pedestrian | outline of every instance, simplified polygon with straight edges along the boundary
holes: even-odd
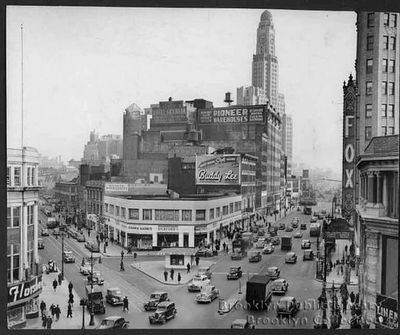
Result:
[[[73,305],[74,301],[74,296],[72,292],[69,294],[69,298],[68,303],[72,305]]]
[[[47,329],[51,329],[52,324],[53,320],[50,316],[47,318],[47,325],[46,323]]]
[[[335,270],[336,264],[336,262],[333,262],[333,267]]]
[[[340,268],[341,273],[343,276],[343,265],[341,265]]]
[[[171,269],[170,272],[170,276],[172,281],[174,278],[174,269]]]
[[[58,275],[58,285],[61,286],[62,282],[62,275],[60,272]]]
[[[122,260],[121,259],[120,266],[120,271],[124,271],[124,264]]]
[[[337,271],[337,275],[339,275],[340,269],[339,265],[336,267]]]
[[[330,261],[330,271],[334,270],[333,269],[333,263],[334,262]]]
[[[45,328],[46,328],[47,324],[47,316],[44,314],[42,317],[42,327]]]
[[[123,300],[123,312],[127,311],[125,310],[129,311],[128,304],[128,299],[126,295]]]
[[[90,237],[90,229],[87,230],[88,234],[88,237]]]
[[[61,311],[59,306],[57,303],[57,306],[55,308],[56,321],[58,321],[60,316]]]
[[[350,300],[352,304],[353,304],[355,300],[355,296],[353,291],[352,290],[350,294],[349,297],[350,295]]]
[[[44,301],[42,300],[40,304],[41,316],[43,317],[45,313],[46,307],[46,305]]]
[[[223,246],[224,253],[226,250],[226,243],[224,241]]]
[[[168,277],[168,273],[165,269],[164,274],[165,281],[167,281]]]
[[[71,294],[72,293],[73,285],[71,281],[70,281],[68,285],[69,293]]]
[[[72,318],[72,306],[70,302],[68,305],[67,316],[67,318],[70,317]]]
[[[121,254],[121,260],[123,260],[124,255],[124,251],[122,249]]]
[[[191,264],[187,263],[187,273],[190,273],[190,265]]]
[[[347,254],[348,249],[348,245],[346,245],[344,249],[346,254]]]
[[[181,279],[181,275],[179,271],[178,273],[177,280],[178,280],[178,284],[180,284]]]
[[[58,279],[54,279],[53,284],[54,291],[56,291],[57,285],[58,285],[57,280]]]
[[[199,260],[200,260],[198,256],[197,255],[195,259],[196,265],[197,267],[199,264]]]
[[[56,305],[52,304],[49,309],[51,313],[51,316],[54,317],[55,313],[55,306]]]
[[[359,294],[358,291],[355,297],[355,302],[358,306],[359,302]]]
[[[347,298],[343,299],[342,298],[343,312],[346,312],[347,308]]]

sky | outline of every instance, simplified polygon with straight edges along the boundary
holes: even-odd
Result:
[[[251,85],[252,58],[256,48],[256,32],[263,9],[202,9],[66,7],[28,7],[8,6],[6,14],[7,96],[7,147],[29,146],[37,148],[42,155],[52,157],[61,155],[62,160],[81,159],[90,131],[95,129],[98,134],[121,134],[124,109],[134,102],[143,109],[171,97],[175,100],[188,100],[202,98],[213,102],[215,107],[224,106],[225,92],[230,91],[235,101],[237,87]],[[270,10],[275,28],[276,54],[279,64],[279,91],[285,95],[286,113],[293,116],[293,160],[310,166],[340,171],[342,162],[342,120],[343,82],[355,72],[356,42],[356,14],[352,12]],[[23,25],[23,72],[21,64],[21,25]]]

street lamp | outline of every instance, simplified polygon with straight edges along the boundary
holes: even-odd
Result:
[[[91,276],[90,280],[91,292],[91,296],[93,293],[93,258],[93,251],[91,248]],[[92,300],[90,307],[90,320],[89,325],[92,326],[94,325],[94,304]]]
[[[83,297],[80,301],[80,305],[82,306],[82,325],[81,329],[85,329],[85,316],[84,318],[85,311],[85,307],[87,304],[87,300],[84,298]]]
[[[61,247],[62,253],[61,263],[62,267],[61,272],[61,277],[63,281],[64,279],[64,229],[65,227],[62,220],[61,221],[61,228],[60,226],[61,235],[62,249]]]

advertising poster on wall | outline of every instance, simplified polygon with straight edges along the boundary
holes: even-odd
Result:
[[[265,123],[265,118],[264,107],[248,107],[244,108],[240,106],[233,106],[235,107],[220,108],[206,109],[198,111],[198,122],[201,124],[228,123]]]
[[[240,155],[204,155],[200,156],[196,156],[196,185],[239,185],[241,181],[240,174],[241,174],[240,167]]]

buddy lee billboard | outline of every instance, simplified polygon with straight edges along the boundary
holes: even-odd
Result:
[[[199,156],[196,156],[196,185],[239,185],[241,181],[240,174],[240,155],[203,155]]]

